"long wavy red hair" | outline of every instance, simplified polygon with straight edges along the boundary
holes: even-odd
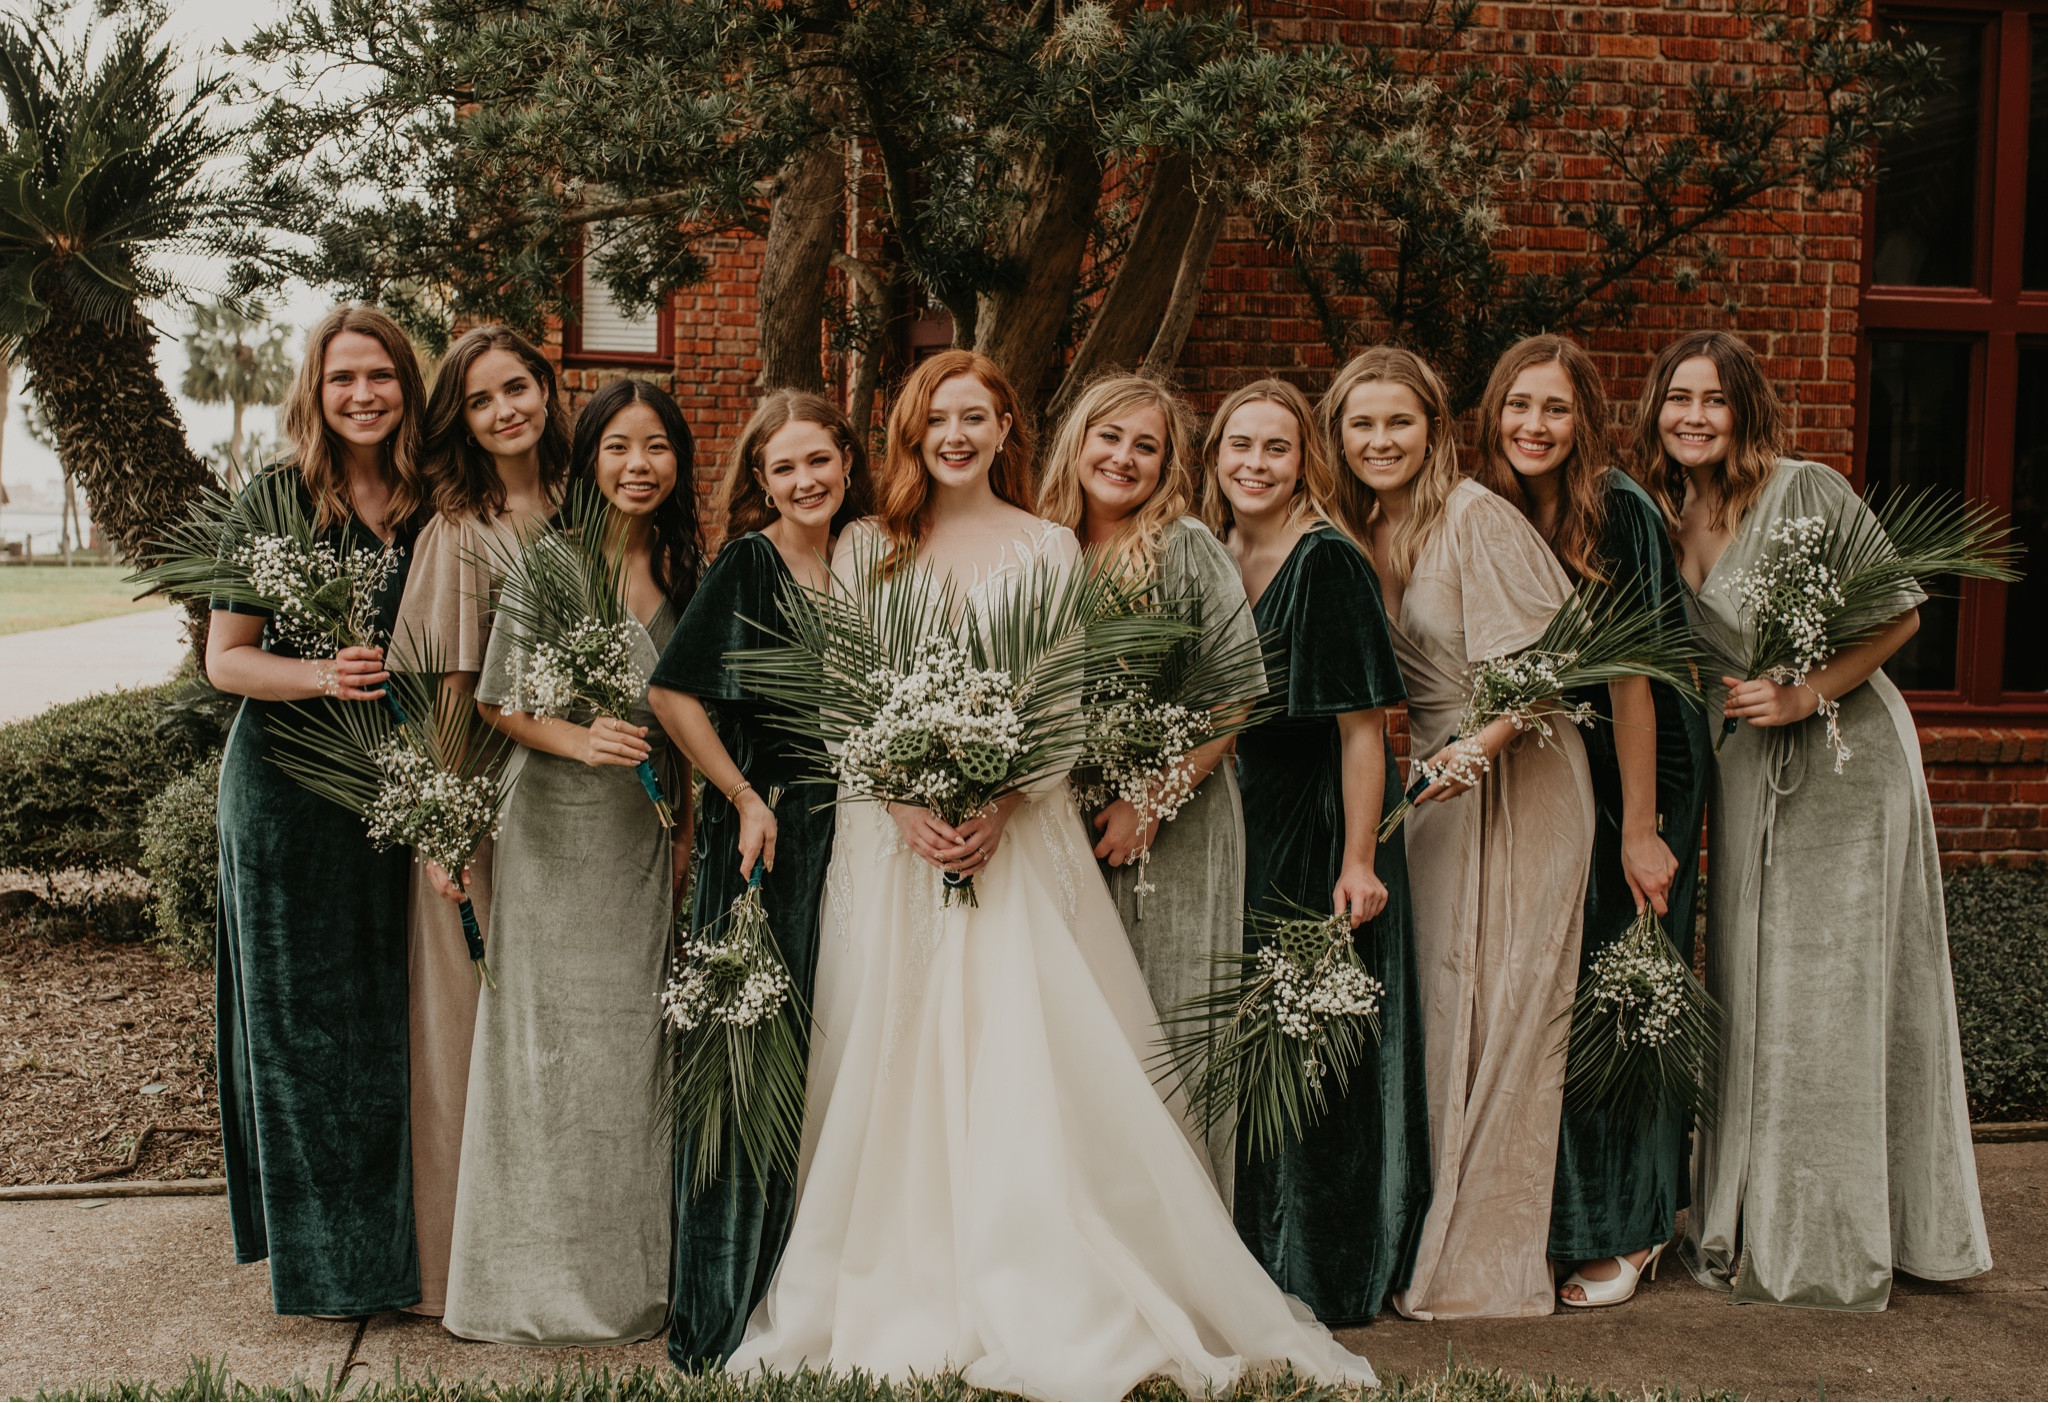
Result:
[[[921,452],[927,420],[938,386],[959,375],[974,375],[989,392],[997,413],[1010,419],[1010,427],[988,470],[991,488],[1000,499],[1029,513],[1034,510],[1031,433],[1014,388],[993,361],[977,352],[949,348],[920,363],[905,381],[888,415],[885,452],[874,482],[875,513],[890,540],[883,566],[885,573],[892,571],[919,543],[932,483]]]

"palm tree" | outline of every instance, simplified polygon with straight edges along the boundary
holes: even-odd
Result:
[[[142,311],[145,302],[189,296],[188,284],[164,262],[167,256],[228,258],[246,269],[261,252],[262,231],[274,225],[260,201],[216,182],[208,166],[238,149],[238,133],[213,122],[213,106],[226,78],[202,75],[182,97],[171,89],[176,56],[146,20],[125,20],[109,35],[91,28],[66,49],[45,12],[33,23],[0,18],[0,354],[20,362],[51,428],[66,475],[83,486],[98,524],[120,553],[132,558],[213,479],[188,444],[179,415],[154,363],[155,330]]]
[[[201,404],[230,404],[234,418],[224,457],[229,486],[237,487],[248,477],[243,420],[247,407],[282,405],[290,388],[295,368],[288,327],[271,324],[261,317],[246,315],[230,304],[212,303],[193,307],[194,328],[186,341],[187,366],[181,388],[185,397]]]

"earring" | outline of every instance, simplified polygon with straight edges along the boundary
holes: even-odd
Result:
[[[480,447],[479,441],[473,433],[467,434],[467,440],[470,445]]]

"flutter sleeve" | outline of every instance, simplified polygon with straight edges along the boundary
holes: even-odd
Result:
[[[772,641],[762,625],[774,625],[780,614],[779,590],[784,577],[773,542],[752,532],[726,544],[705,575],[665,647],[649,683],[704,700],[740,700],[744,693],[724,660],[729,652],[768,646]]]
[[[437,515],[420,534],[393,633],[393,656],[401,667],[476,674],[483,670],[494,611],[493,574],[482,535],[471,522]]]
[[[1397,664],[1377,575],[1361,551],[1333,528],[1316,531],[1282,626],[1287,660],[1286,714],[1298,718],[1329,716],[1390,706],[1405,699],[1405,688]]]
[[[1238,568],[1228,551],[1199,520],[1185,516],[1176,525],[1162,573],[1168,590],[1189,594],[1200,603],[1204,627],[1223,630],[1223,643],[1232,655],[1245,659],[1230,692],[1249,700],[1264,696],[1270,686],[1257,653],[1258,633]]]
[[[1891,558],[1891,546],[1878,520],[1844,475],[1823,464],[1809,461],[1789,460],[1780,463],[1779,471],[1793,475],[1781,500],[1781,517],[1820,516],[1841,538],[1871,532],[1882,542],[1881,558]],[[1872,608],[1871,615],[1888,619],[1924,604],[1930,596],[1915,582],[1902,583],[1887,601]]]
[[[1534,644],[1572,592],[1570,582],[1545,541],[1514,506],[1494,493],[1475,488],[1464,503],[1453,503],[1456,557],[1460,571],[1462,617],[1467,661],[1476,662],[1512,655]]]

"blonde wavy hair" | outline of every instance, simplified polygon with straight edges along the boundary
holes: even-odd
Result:
[[[1331,494],[1317,506],[1365,551],[1382,575],[1397,582],[1407,580],[1421,552],[1445,514],[1447,500],[1460,481],[1454,418],[1447,390],[1438,375],[1417,354],[1397,346],[1379,346],[1364,351],[1341,368],[1319,404],[1318,415],[1325,451],[1333,465]],[[1342,456],[1342,420],[1351,391],[1367,383],[1393,384],[1410,390],[1422,407],[1430,429],[1427,456],[1410,489],[1411,509],[1388,537],[1384,559],[1371,548],[1372,527],[1381,510],[1376,492],[1361,480]]]
[[[1291,515],[1321,516],[1321,505],[1330,492],[1333,473],[1316,430],[1316,418],[1306,396],[1294,385],[1275,379],[1263,379],[1246,384],[1226,398],[1211,419],[1202,445],[1203,469],[1198,500],[1198,514],[1220,541],[1235,525],[1235,517],[1221,488],[1218,467],[1222,438],[1232,416],[1246,404],[1262,401],[1272,402],[1289,412],[1296,422],[1301,466],[1290,508]]]
[[[387,522],[411,521],[428,501],[429,489],[423,469],[423,423],[428,399],[418,359],[410,340],[394,320],[381,310],[363,304],[347,304],[333,308],[313,327],[281,416],[283,430],[293,448],[293,459],[315,505],[315,528],[324,529],[346,522],[354,513],[346,491],[345,446],[326,424],[322,404],[325,353],[333,338],[347,331],[367,336],[382,344],[394,364],[403,402],[399,422],[382,445],[382,471],[391,491]]]
[[[1079,468],[1088,433],[1097,425],[1138,408],[1157,408],[1165,425],[1160,478],[1151,495],[1124,523],[1104,554],[1114,567],[1156,578],[1164,534],[1176,520],[1193,512],[1198,479],[1192,462],[1192,435],[1187,410],[1172,392],[1154,380],[1139,375],[1116,375],[1095,381],[1080,394],[1052,437],[1042,471],[1037,507],[1038,516],[1080,532],[1087,505]]]

